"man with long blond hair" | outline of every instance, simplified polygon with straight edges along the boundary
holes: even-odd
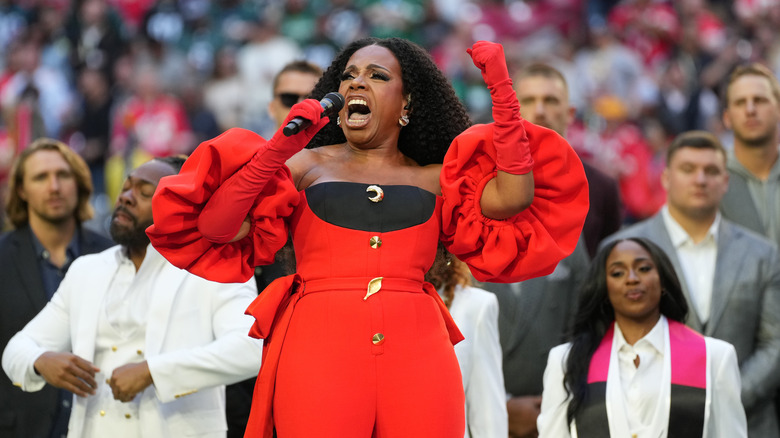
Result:
[[[61,141],[44,138],[35,141],[22,151],[12,165],[5,208],[12,230],[0,236],[0,277],[3,283],[0,292],[0,348],[4,348],[10,338],[43,308],[56,289],[72,261],[78,256],[101,251],[113,245],[113,241],[80,226],[94,214],[88,200],[92,192],[91,176],[86,164],[80,156]],[[10,430],[2,429],[2,436],[60,437],[66,434],[72,394],[50,387],[38,393],[25,393],[15,387],[6,379],[0,386],[0,411],[13,425]]]

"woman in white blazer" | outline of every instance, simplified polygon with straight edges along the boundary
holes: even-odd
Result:
[[[461,371],[466,401],[466,427],[465,438],[504,438],[508,436],[508,420],[506,408],[506,396],[502,368],[502,354],[499,340],[498,323],[498,301],[493,293],[471,286],[471,276],[468,268],[464,263],[453,257],[440,246],[435,263],[426,277],[438,290],[465,339],[454,346]]]
[[[647,239],[631,238],[613,242],[597,254],[582,288],[571,342],[554,348],[550,353],[544,379],[541,414],[537,420],[540,437],[672,437],[677,436],[715,438],[746,437],[746,417],[740,398],[740,377],[735,350],[731,344],[701,335],[684,325],[688,307],[671,263],[661,249]]]

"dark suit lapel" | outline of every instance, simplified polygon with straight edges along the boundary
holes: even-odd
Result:
[[[41,274],[37,258],[33,249],[31,231],[28,226],[19,230],[13,236],[13,244],[17,247],[18,253],[18,257],[14,258],[13,262],[19,274],[23,286],[24,292],[29,298],[36,309],[41,310],[46,304],[48,299],[45,293]]]
[[[707,336],[718,326],[718,322],[723,314],[730,295],[734,290],[734,283],[738,277],[737,273],[741,271],[741,266],[744,262],[745,257],[734,257],[735,254],[743,254],[751,250],[749,248],[743,247],[735,228],[725,220],[721,220],[720,228],[718,232],[716,265],[713,280],[710,318],[708,325]]]
[[[497,283],[491,283],[487,284],[483,284],[482,287],[494,293],[498,301],[499,307],[499,316],[498,321],[501,347],[504,352],[508,351],[511,345],[515,345],[515,339],[518,333],[515,329],[517,322],[516,318],[518,303],[517,296],[513,284]]]
[[[569,327],[576,305],[578,282],[579,277],[572,269],[586,269],[590,262],[582,238],[573,253],[559,263],[553,273],[546,276],[530,279],[520,283],[508,284],[491,283],[487,288],[496,294],[499,302],[499,327],[502,349],[505,355],[511,354],[513,350],[522,345],[526,337],[531,331],[544,332],[545,328],[535,328],[534,325],[548,328],[550,333],[542,333],[545,337],[558,339]],[[539,318],[551,317],[551,315],[558,315],[555,320],[567,325],[560,328],[557,322],[547,321],[540,322]]]
[[[701,333],[703,328],[702,323],[693,305],[681,265],[677,256],[675,247],[672,242],[668,231],[663,220],[662,214],[658,212],[650,221],[651,235],[660,237],[653,242],[660,246],[669,258],[672,263],[681,285],[689,310],[686,325]]]
[[[518,284],[520,290],[513,293],[516,301],[514,335],[512,340],[512,344],[508,345],[511,350],[521,343],[523,339],[530,330],[530,326],[535,320],[534,315],[538,315],[540,306],[543,301],[543,294],[549,292],[546,290],[547,280],[544,278],[534,278]]]
[[[518,283],[486,283],[479,285],[495,294],[499,305],[499,315],[498,322],[501,346],[505,356],[518,346],[528,330],[529,325],[533,319],[530,315],[534,315],[537,311],[542,300],[539,297],[543,283],[535,279],[522,282],[522,286]]]

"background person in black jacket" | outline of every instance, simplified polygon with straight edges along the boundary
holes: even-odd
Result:
[[[80,226],[94,214],[89,202],[93,187],[89,169],[82,158],[62,142],[44,138],[35,141],[20,153],[12,167],[5,211],[13,229],[0,236],[0,345],[3,349],[10,338],[41,310],[55,291],[72,261],[80,255],[98,252],[113,245],[113,241]],[[66,436],[72,393],[51,387],[35,393],[24,393],[5,378],[0,384],[0,436],[11,438],[20,437],[62,437]]]

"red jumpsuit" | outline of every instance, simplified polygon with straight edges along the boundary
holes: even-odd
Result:
[[[251,157],[261,137],[236,129],[198,147],[179,175],[162,179],[153,203],[155,223],[148,231],[154,246],[174,264],[215,281],[248,280],[254,266],[269,262],[290,233],[296,250],[297,274],[274,281],[246,311],[257,318],[251,334],[265,339],[263,363],[258,379],[246,436],[269,436],[274,425],[280,437],[462,437],[464,433],[464,397],[459,369],[452,345],[462,338],[435,290],[422,279],[432,264],[440,240],[457,256],[469,264],[478,281],[516,281],[551,272],[559,260],[574,249],[587,211],[587,185],[579,159],[565,141],[551,131],[525,123],[534,159],[535,197],[532,207],[512,218],[500,221],[482,217],[478,203],[483,187],[495,174],[492,144],[492,125],[476,125],[454,140],[442,170],[443,197],[405,185],[370,187],[371,183],[335,182],[317,184],[299,192],[293,187],[288,170],[283,167],[262,191],[251,212],[253,220],[250,236],[235,243],[217,245],[206,241],[197,232],[197,214],[219,184]]]

